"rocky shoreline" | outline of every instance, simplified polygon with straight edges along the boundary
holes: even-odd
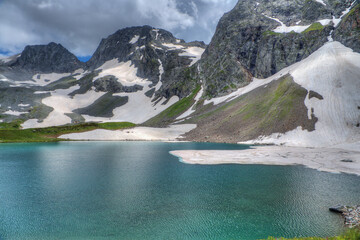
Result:
[[[338,213],[341,213],[344,218],[345,225],[351,228],[356,227],[360,227],[360,205],[354,206],[348,206],[339,205],[329,208],[330,211]]]

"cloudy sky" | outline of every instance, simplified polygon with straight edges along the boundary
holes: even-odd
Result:
[[[149,25],[171,31],[174,35],[187,41],[198,40],[209,42],[214,32],[217,23],[220,17],[235,6],[237,0],[105,0],[101,1],[97,0],[0,0],[0,55],[11,55],[21,52],[26,45],[33,44],[46,44],[52,41],[60,43],[78,56],[89,56],[94,52],[101,39],[124,27],[145,25]]]

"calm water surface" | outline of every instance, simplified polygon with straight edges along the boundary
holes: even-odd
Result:
[[[34,144],[0,144],[0,239],[254,239],[265,238],[270,235],[290,237],[299,236],[326,236],[340,233],[343,229],[343,221],[341,217],[328,211],[328,207],[338,203],[345,204],[358,204],[360,199],[360,178],[354,175],[325,173],[299,166],[221,165],[211,166],[189,165],[182,163],[175,157],[169,154],[170,150],[191,149],[240,149],[246,146],[203,143],[112,142],[73,142],[69,143]]]

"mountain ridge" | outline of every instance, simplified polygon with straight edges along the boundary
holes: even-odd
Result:
[[[168,31],[145,26],[121,29],[103,39],[91,59],[86,63],[79,63],[81,67],[70,72],[48,73],[17,67],[15,71],[3,64],[0,68],[0,88],[21,92],[21,97],[4,93],[0,114],[5,122],[21,118],[25,128],[38,127],[93,121],[101,122],[116,121],[127,121],[148,126],[164,127],[175,123],[195,123],[199,126],[184,136],[187,140],[224,142],[261,141],[284,143],[288,133],[293,132],[306,137],[333,128],[355,133],[354,140],[359,136],[360,115],[356,107],[346,108],[348,112],[342,112],[347,118],[338,117],[338,122],[326,120],[329,113],[323,111],[320,103],[327,105],[330,97],[335,96],[341,100],[338,104],[345,104],[343,95],[354,95],[349,84],[353,84],[355,89],[360,89],[356,84],[360,79],[356,65],[349,76],[344,72],[352,63],[347,60],[346,64],[331,68],[338,70],[326,79],[332,88],[309,85],[300,77],[292,74],[300,71],[297,66],[305,66],[309,71],[301,73],[309,78],[326,68],[327,61],[333,61],[330,49],[340,49],[335,58],[356,59],[360,47],[359,30],[359,1],[294,1],[286,4],[283,0],[272,1],[244,1],[240,0],[233,10],[223,16],[209,45],[197,41],[188,43],[176,38]],[[360,100],[355,97],[347,100],[351,106],[360,106]],[[318,65],[318,70],[309,68],[305,63],[311,60]],[[318,58],[327,60],[319,66]],[[355,51],[352,56],[349,52],[348,47]],[[346,141],[346,136],[341,135],[342,141]],[[329,124],[324,127],[325,119]],[[14,62],[20,62],[21,56]],[[347,76],[351,81],[344,81]],[[30,98],[32,92],[36,97]],[[340,54],[347,53],[350,57]]]

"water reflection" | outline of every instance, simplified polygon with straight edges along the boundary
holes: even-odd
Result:
[[[331,235],[342,231],[342,222],[339,216],[329,213],[327,207],[336,203],[355,204],[360,196],[360,178],[352,175],[323,173],[301,167],[234,165],[203,166],[182,164],[168,152],[172,150],[187,149],[235,149],[240,147],[233,145],[186,143],[102,142],[74,142],[76,143],[0,145],[0,234],[3,238],[28,239],[80,238],[91,239],[162,239],[250,239],[265,238],[269,235],[292,237],[292,236]]]

